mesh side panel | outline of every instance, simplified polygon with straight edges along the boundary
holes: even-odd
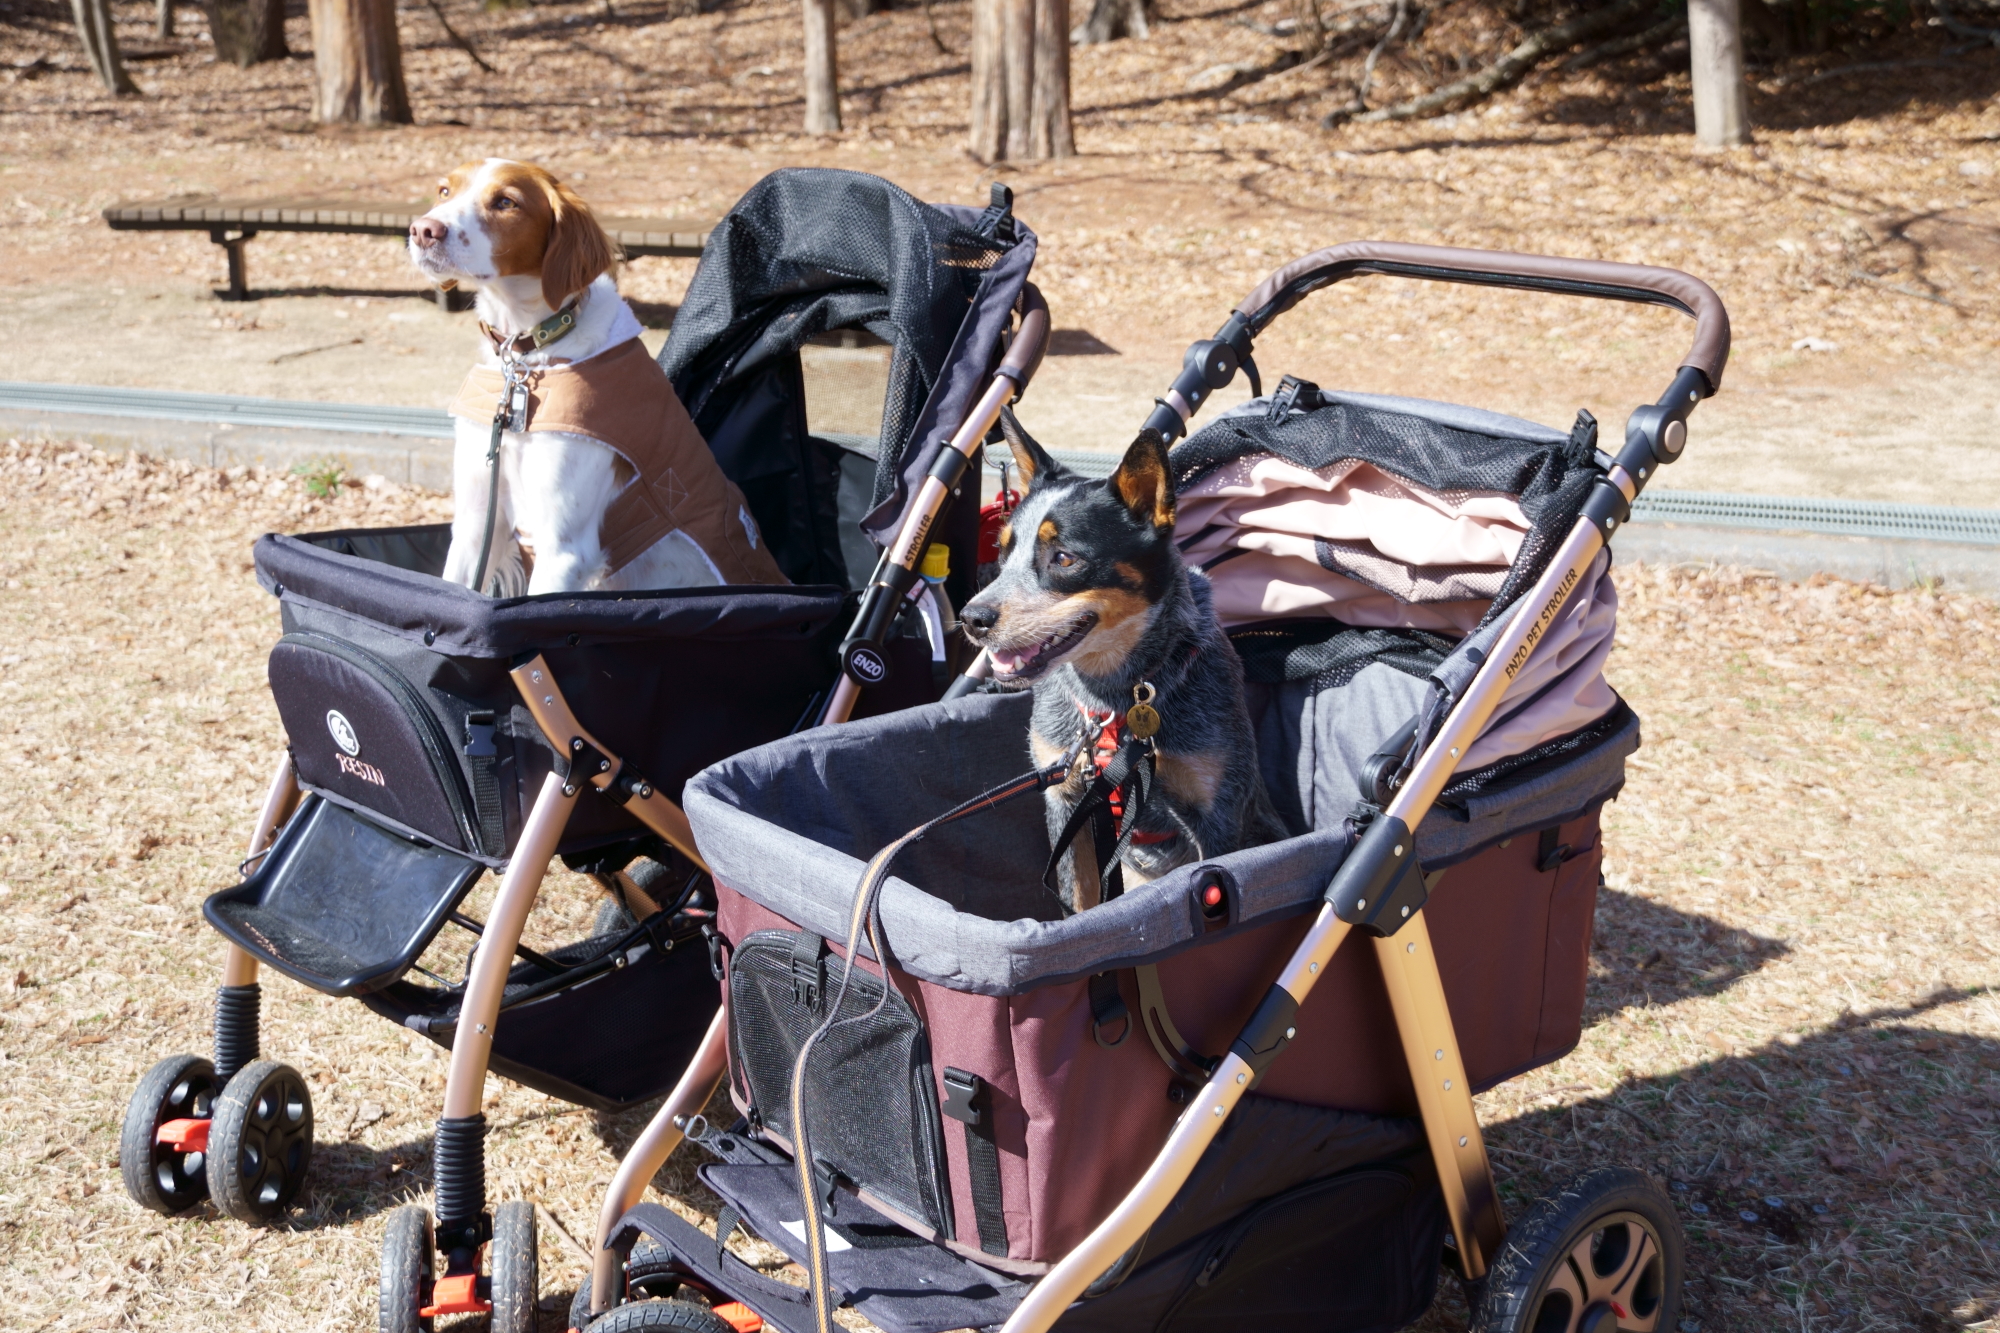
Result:
[[[1247,680],[1264,685],[1315,678],[1319,689],[1342,687],[1365,667],[1379,661],[1415,677],[1425,678],[1455,646],[1451,637],[1425,631],[1352,627],[1322,618],[1285,622],[1263,622],[1230,634],[1230,640],[1244,664]]]
[[[951,1232],[941,1127],[927,1038],[921,1024],[901,995],[892,990],[876,1018],[835,1028],[816,1046],[806,1099],[816,1159],[889,1204],[949,1236]],[[733,954],[730,971],[729,1042],[735,1085],[747,1093],[755,1118],[778,1134],[793,1139],[789,1099],[792,1069],[801,1045],[824,1018],[824,1003],[812,1008],[795,996],[792,932],[762,931],[751,934]],[[841,1012],[848,1018],[870,1009],[882,994],[882,982],[865,971],[856,971]],[[838,989],[845,968],[839,958],[824,957],[826,998]]]
[[[1526,782],[1543,773],[1560,768],[1576,755],[1595,747],[1627,726],[1635,714],[1621,698],[1603,717],[1575,731],[1481,768],[1456,775],[1440,792],[1439,803],[1449,805],[1463,802],[1464,798],[1506,785]]]

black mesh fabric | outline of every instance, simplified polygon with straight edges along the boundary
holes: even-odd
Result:
[[[1182,492],[1218,468],[1250,454],[1271,453],[1312,470],[1348,459],[1360,460],[1431,491],[1501,493],[1518,497],[1532,528],[1493,603],[1489,618],[1509,605],[1540,573],[1575,519],[1597,473],[1592,448],[1575,438],[1559,444],[1482,434],[1410,414],[1351,402],[1331,401],[1308,411],[1286,414],[1273,421],[1267,414],[1243,414],[1214,420],[1171,452],[1176,488]]]
[[[1620,697],[1602,717],[1575,731],[1480,768],[1455,775],[1440,793],[1439,803],[1447,806],[1462,805],[1467,797],[1527,782],[1540,775],[1560,768],[1574,757],[1600,744],[1629,725],[1635,715],[1627,703]]]
[[[809,336],[841,328],[863,328],[893,345],[872,493],[876,507],[896,494],[908,448],[972,311],[986,292],[988,274],[1018,247],[1031,263],[1034,237],[1011,222],[982,232],[977,212],[927,205],[878,176],[816,167],[775,171],[750,189],[715,228],[659,360],[727,475],[741,486],[783,569],[795,581],[841,582],[845,563],[836,530],[837,463],[806,434],[798,349]],[[966,349],[982,374],[999,352],[997,339],[992,347]]]
[[[1319,688],[1336,688],[1346,684],[1365,667],[1379,661],[1418,678],[1426,678],[1456,644],[1450,636],[1419,630],[1353,627],[1325,618],[1299,620],[1261,622],[1229,633],[1230,639],[1244,665],[1246,679],[1257,684],[1280,684],[1287,681],[1317,679]]]
[[[877,1016],[835,1027],[816,1045],[806,1103],[816,1159],[892,1207],[946,1235],[952,1235],[941,1121],[927,1038],[919,1019],[899,993],[891,991]],[[732,954],[729,977],[729,1047],[734,1085],[747,1096],[758,1123],[789,1142],[793,1138],[789,1101],[792,1070],[800,1047],[824,1018],[824,1006],[839,988],[845,964],[830,954],[821,959],[825,980],[819,1004],[808,1004],[795,980],[793,932],[761,931],[749,935]],[[863,969],[854,975],[840,1013],[844,1019],[866,1012],[882,995],[882,981]]]

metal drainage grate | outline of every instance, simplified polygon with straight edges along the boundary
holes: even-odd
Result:
[[[435,409],[330,403],[156,390],[11,382],[0,382],[0,409],[28,410],[224,424],[452,439],[454,432],[450,414]]]
[[[2000,510],[1895,504],[1756,495],[1674,491],[1644,492],[1633,507],[1633,521],[1660,520],[1724,527],[2000,545]]]

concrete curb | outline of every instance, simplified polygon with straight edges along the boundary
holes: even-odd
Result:
[[[1784,579],[1802,581],[1820,573],[1854,581],[1878,583],[1893,588],[1922,585],[2000,597],[2000,548],[1968,544],[1800,532],[1766,532],[1646,520],[1636,516],[1613,540],[1613,555],[1621,561],[1660,564],[1725,564],[1766,571]]]

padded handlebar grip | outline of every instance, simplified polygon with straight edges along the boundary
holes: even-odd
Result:
[[[1730,348],[1730,320],[1720,297],[1704,282],[1678,270],[1612,262],[1364,240],[1327,248],[1293,261],[1270,274],[1238,308],[1257,333],[1312,291],[1354,276],[1376,274],[1505,287],[1661,305],[1680,310],[1696,320],[1695,338],[1682,365],[1702,372],[1711,394],[1719,389]]]
[[[1022,315],[1020,325],[997,372],[1014,381],[1017,394],[1024,392],[1040,365],[1050,340],[1050,317],[1047,302],[1033,283],[1024,283],[1021,296]]]

